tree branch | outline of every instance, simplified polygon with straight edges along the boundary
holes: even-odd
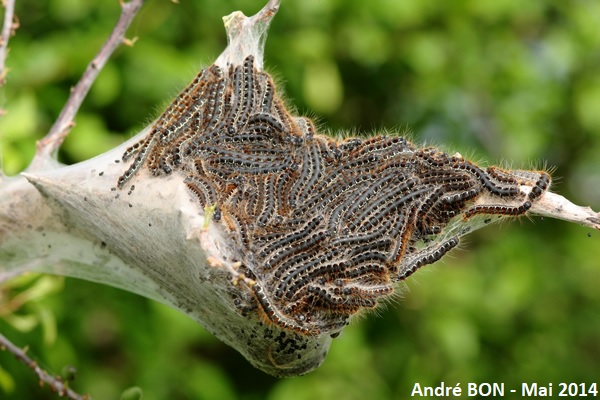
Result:
[[[5,63],[8,52],[8,44],[10,37],[14,32],[18,26],[14,16],[14,6],[15,0],[3,0],[2,3],[5,9],[4,18],[1,35],[0,36],[0,86],[4,85],[7,73]]]
[[[61,397],[65,396],[70,399],[79,400],[88,400],[90,399],[89,395],[81,395],[69,388],[67,384],[64,383],[60,377],[54,377],[47,372],[26,354],[26,351],[20,348],[14,344],[7,338],[4,335],[0,334],[0,350],[6,350],[14,355],[16,359],[20,360],[22,362],[36,373],[40,380],[40,385],[47,384],[53,392],[58,394]]]
[[[5,8],[3,25],[2,26],[2,30],[0,34],[0,88],[6,83],[6,77],[8,73],[8,69],[6,68],[5,63],[8,53],[8,44],[10,37],[18,27],[18,23],[14,15],[14,6],[15,0],[2,0],[2,4]],[[5,114],[5,110],[0,107],[0,117]],[[0,173],[1,171],[1,165],[0,167]]]
[[[45,164],[51,159],[55,159],[59,148],[71,129],[75,124],[74,120],[75,116],[88,93],[93,83],[108,60],[117,47],[122,43],[132,44],[133,41],[125,41],[125,33],[135,16],[143,4],[143,0],[132,0],[128,3],[121,1],[122,12],[119,19],[111,34],[99,52],[89,64],[81,78],[74,88],[72,88],[70,96],[54,124],[44,138],[38,142],[35,156],[28,171],[42,170]]]
[[[551,192],[547,192],[540,198],[538,202],[534,203],[530,211],[533,214],[562,220],[575,223],[598,230],[600,230],[600,213],[596,212],[589,207],[577,206],[562,196]]]

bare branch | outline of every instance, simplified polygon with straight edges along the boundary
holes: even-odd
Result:
[[[8,71],[5,66],[5,62],[8,52],[8,44],[10,37],[14,32],[18,26],[18,22],[15,20],[14,11],[14,6],[15,0],[3,0],[2,2],[5,9],[4,20],[0,37],[0,86],[4,85]]]
[[[0,334],[0,350],[6,350],[13,354],[16,358],[22,362],[36,373],[40,380],[40,385],[47,383],[51,390],[56,393],[61,397],[65,396],[70,399],[81,400],[88,400],[90,399],[89,395],[81,395],[72,390],[64,383],[60,377],[54,377],[47,372],[26,354],[26,351],[20,348],[14,344],[7,338],[4,335]]]
[[[256,20],[261,20],[270,21],[277,12],[280,6],[281,0],[269,0],[267,4],[254,16],[252,18]]]
[[[572,222],[598,230],[600,230],[600,213],[596,212],[589,207],[583,207],[575,205],[565,198],[555,193],[547,192],[531,207],[530,213],[538,215]]]
[[[81,78],[74,88],[72,88],[70,96],[59,116],[45,137],[37,143],[37,147],[36,154],[29,170],[41,169],[50,159],[55,159],[59,148],[72,127],[75,125],[74,118],[93,83],[112,54],[119,45],[125,42],[125,33],[135,16],[143,4],[143,0],[132,0],[126,3],[121,1],[122,11],[119,19],[109,38],[94,59],[90,62]]]

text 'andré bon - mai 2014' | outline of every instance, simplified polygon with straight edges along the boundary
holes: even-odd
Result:
[[[509,387],[503,383],[467,383],[465,386],[458,383],[454,385],[448,385],[442,381],[438,386],[425,386],[415,382],[411,392],[411,397],[494,397],[514,396],[517,395],[521,397],[598,397],[597,383],[568,383],[562,382],[557,384],[549,383],[545,384],[531,383],[521,383],[520,387]]]

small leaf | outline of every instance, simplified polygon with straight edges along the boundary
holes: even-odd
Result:
[[[38,325],[40,321],[39,322],[38,316],[30,314],[22,316],[11,314],[12,315],[5,316],[4,319],[7,323],[14,327],[17,330],[21,332],[28,332],[34,329]]]
[[[0,366],[0,387],[4,393],[11,393],[14,391],[15,387],[15,382],[12,376],[6,371],[2,368]]]
[[[142,389],[136,386],[129,388],[124,391],[123,392],[121,396],[121,400],[140,400],[143,398],[143,394]]]
[[[32,286],[16,296],[14,300],[22,304],[32,301],[38,300],[62,290],[64,280],[65,279],[53,276],[41,276]]]
[[[56,341],[57,335],[56,319],[54,313],[45,307],[38,307],[37,313],[43,332],[43,337],[44,343],[48,346],[52,345]]]

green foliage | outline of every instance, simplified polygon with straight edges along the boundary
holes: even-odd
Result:
[[[244,359],[187,318],[160,305],[114,289],[68,279],[60,295],[42,287],[41,298],[31,292],[43,278],[18,290],[32,300],[0,321],[0,331],[38,357],[52,372],[71,364],[78,368],[72,387],[100,399],[135,398],[139,386],[144,399],[222,399],[407,398],[415,382],[427,385],[504,381],[508,388],[520,389],[520,382],[594,382],[600,369],[600,260],[599,234],[561,222],[525,219],[514,224],[485,228],[447,260],[417,273],[400,295],[376,315],[360,318],[335,340],[324,366],[303,378],[276,380],[250,367]],[[266,62],[297,109],[314,117],[333,130],[410,129],[416,141],[438,144],[494,162],[522,166],[555,166],[559,180],[554,189],[578,203],[600,206],[600,33],[597,22],[600,1],[561,1],[285,0],[267,41]],[[78,116],[77,125],[60,154],[64,162],[77,162],[109,149],[149,122],[204,64],[210,63],[226,44],[220,17],[240,8],[249,15],[263,6],[260,1],[181,0],[179,6],[163,0],[147,3],[127,35],[140,37],[134,48],[121,48],[100,76]],[[32,157],[35,142],[48,130],[73,85],[110,31],[119,11],[118,2],[74,0],[20,0],[17,4],[21,27],[11,42],[8,83],[0,99],[8,114],[0,119],[0,142],[5,172],[13,174],[24,168]],[[47,389],[39,389],[32,373],[5,353],[0,353],[0,398],[54,398]]]

